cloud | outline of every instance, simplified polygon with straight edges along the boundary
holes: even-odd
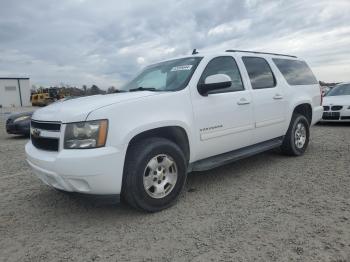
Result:
[[[234,21],[226,23],[221,24],[213,28],[208,31],[208,36],[213,36],[213,37],[217,36],[224,35],[228,38],[234,34],[244,33],[247,29],[248,31],[251,24],[251,20],[247,19],[243,19],[245,20],[238,21]]]
[[[29,75],[35,84],[50,85],[58,84],[62,82],[78,86],[96,84],[103,88],[113,85],[118,86],[129,79],[145,65],[161,60],[177,56],[190,54],[192,49],[196,47],[200,51],[222,51],[228,49],[242,49],[289,53],[300,56],[307,60],[320,80],[329,81],[349,81],[350,42],[348,16],[350,12],[350,2],[346,0],[331,1],[323,0],[304,1],[300,0],[271,1],[251,0],[242,1],[222,0],[190,1],[138,0],[125,2],[112,0],[64,0],[58,1],[30,0],[3,1],[0,11],[0,75]]]

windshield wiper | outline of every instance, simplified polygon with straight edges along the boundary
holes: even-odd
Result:
[[[157,91],[157,89],[156,88],[152,88],[138,87],[139,88],[130,89],[129,92],[140,91]]]

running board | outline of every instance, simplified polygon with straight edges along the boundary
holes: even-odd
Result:
[[[277,138],[246,147],[236,150],[222,154],[214,156],[201,160],[194,162],[189,165],[188,172],[197,171],[204,171],[208,170],[224,165],[228,164],[232,162],[258,154],[268,150],[276,148],[282,145],[283,140],[284,136]]]

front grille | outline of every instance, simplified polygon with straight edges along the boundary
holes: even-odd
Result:
[[[6,125],[10,124],[11,121],[12,123],[12,119],[10,118],[9,117],[6,121]]]
[[[339,120],[340,116],[340,113],[338,112],[324,112],[322,118],[322,119],[327,120]]]
[[[59,139],[55,138],[34,137],[32,135],[31,139],[32,143],[36,148],[49,151],[58,151],[59,147]]]
[[[330,110],[330,106],[323,106],[324,110],[325,111],[329,111]]]
[[[49,137],[50,133],[57,134],[56,132],[60,132],[61,124],[57,122],[41,122],[33,120],[31,122],[31,129],[35,129],[31,132],[31,139],[33,146],[37,148],[42,150],[53,151],[58,151],[59,149],[59,138],[56,137],[58,136],[53,137]],[[42,136],[41,131],[47,131],[46,134],[48,134],[49,135]],[[35,134],[35,130],[36,128],[39,132],[39,134]]]
[[[331,110],[335,111],[338,111],[342,109],[344,107],[342,106],[336,105],[338,106],[333,106],[332,105]]]
[[[60,130],[61,124],[56,122],[40,122],[32,120],[31,123],[31,127],[40,129],[50,131],[55,131],[59,132]]]

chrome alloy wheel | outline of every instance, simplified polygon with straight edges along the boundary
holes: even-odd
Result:
[[[165,154],[161,154],[152,158],[148,163],[144,171],[143,177],[143,181],[144,187],[149,196],[153,198],[159,199],[164,197],[170,194],[170,193],[174,188],[176,184],[178,176],[178,171],[177,166],[174,160],[169,156]]]
[[[305,145],[306,139],[306,129],[304,124],[302,123],[298,123],[296,128],[295,135],[295,144],[297,148],[301,149]]]

